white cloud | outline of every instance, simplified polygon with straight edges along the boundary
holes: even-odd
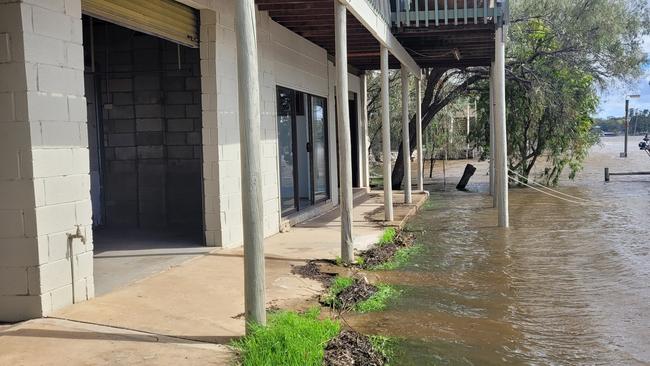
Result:
[[[621,85],[614,86],[603,91],[600,94],[601,101],[595,116],[604,118],[610,116],[624,116],[625,108],[625,95],[634,94],[640,94],[642,98],[630,101],[630,108],[643,109],[650,109],[650,65],[646,65],[645,70],[645,74],[636,82],[632,84],[620,86]],[[646,36],[642,47],[647,54],[650,54],[650,36]]]

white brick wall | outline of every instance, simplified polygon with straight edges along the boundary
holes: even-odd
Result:
[[[209,40],[201,44],[203,104],[204,177],[206,237],[208,244],[228,247],[241,245],[242,237],[240,162],[237,92],[236,43],[234,29],[234,0],[215,0],[215,20],[203,21],[201,32],[202,41]],[[338,203],[336,156],[333,143],[336,139],[335,130],[334,91],[335,69],[327,60],[327,54],[325,50],[272,21],[266,13],[260,11],[257,15],[259,64],[261,99],[261,144],[264,209],[264,235],[269,236],[279,232],[280,214],[278,165],[276,86],[281,85],[312,94],[328,98],[330,154],[330,175],[333,201]],[[350,75],[350,91],[359,91],[359,78]],[[216,74],[216,96],[212,89],[215,85],[210,77]],[[207,19],[210,12],[204,10],[201,17]]]
[[[78,239],[73,242],[74,258],[70,257],[67,233],[73,233],[79,224],[83,233],[90,233],[91,215],[89,189],[89,168],[86,127],[86,105],[84,94],[80,0],[25,0],[0,3],[0,48],[5,47],[0,53],[0,320],[17,320],[48,314],[58,308],[72,303],[71,260],[75,267],[75,301],[81,301],[93,296],[92,273],[92,236],[85,246]]]

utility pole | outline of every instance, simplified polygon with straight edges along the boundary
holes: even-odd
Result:
[[[628,145],[629,123],[629,103],[630,99],[639,99],[641,95],[635,94],[633,95],[626,95],[625,100],[625,120],[624,125],[625,129],[624,150],[624,151],[621,155],[621,157],[626,158],[628,157]]]

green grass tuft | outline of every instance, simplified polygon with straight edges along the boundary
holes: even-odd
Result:
[[[376,335],[370,335],[369,338],[374,350],[378,352],[383,355],[387,362],[384,366],[390,366],[391,361],[395,355],[395,349],[396,343],[394,338],[384,336]]]
[[[397,234],[397,232],[395,228],[386,228],[383,232],[379,240],[378,245],[381,246],[393,243],[394,240]]]
[[[325,304],[329,306],[337,307],[341,305],[337,297],[343,290],[349,287],[356,281],[352,278],[348,277],[337,276],[332,282],[326,294],[323,296],[322,301]]]
[[[340,331],[340,324],[332,320],[318,320],[319,309],[315,308],[303,314],[292,312],[282,311],[269,315],[268,326],[253,325],[251,333],[245,337],[233,342],[233,346],[241,352],[243,358],[242,365],[247,366],[280,365],[294,366],[318,366],[322,365],[324,354],[324,348],[329,340],[336,336]]]
[[[372,267],[371,270],[393,270],[403,266],[408,263],[413,256],[421,252],[423,249],[422,245],[413,245],[408,247],[404,247],[397,250],[394,255],[390,260],[386,262]]]
[[[361,313],[365,313],[369,312],[380,311],[386,308],[388,301],[394,297],[399,294],[399,291],[388,285],[381,284],[377,285],[378,291],[368,299],[360,302],[355,305],[354,310]]]

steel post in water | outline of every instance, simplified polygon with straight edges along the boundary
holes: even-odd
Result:
[[[404,167],[404,176],[403,180],[404,192],[404,202],[408,204],[412,203],[411,184],[410,136],[409,129],[409,118],[408,114],[409,94],[409,73],[404,64],[401,69],[402,104],[402,139]]]
[[[506,123],[505,77],[505,25],[500,25],[497,29],[495,40],[495,67],[494,71],[495,91],[495,144],[496,148],[495,155],[496,159],[495,171],[497,187],[497,195],[498,225],[505,228],[509,227],[508,196],[507,148]]]
[[[605,182],[609,182],[610,180],[610,176],[609,169],[610,168],[606,167],[604,169]]]
[[[381,78],[381,107],[382,129],[383,164],[384,207],[386,221],[393,221],[392,190],[391,165],[390,121],[389,88],[388,49],[383,45],[381,45],[380,54]]]
[[[256,29],[256,13],[254,0],[237,0],[236,7],[235,28],[236,32],[239,109],[239,118],[241,165],[241,175],[244,258],[245,313],[248,333],[250,324],[266,324],[264,253],[263,251],[262,182],[260,163],[260,97]]]
[[[340,192],[341,232],[341,258],[344,263],[350,263],[354,261],[352,225],[353,196],[352,181],[351,145],[348,94],[347,25],[346,19],[347,13],[346,6],[335,0],[335,30],[337,82],[336,86],[337,102],[338,129],[340,172]]]

